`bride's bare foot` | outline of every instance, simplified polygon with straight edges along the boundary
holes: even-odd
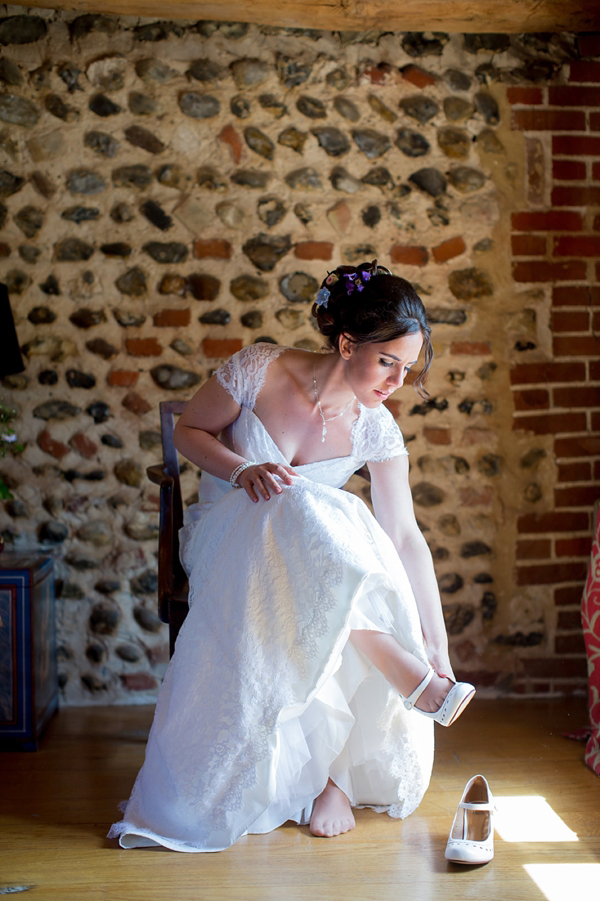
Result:
[[[347,796],[329,779],[324,790],[315,801],[310,822],[310,830],[313,835],[323,837],[332,837],[349,831],[355,828],[355,820]]]
[[[415,706],[419,709],[426,712],[437,712],[442,705],[447,695],[454,683],[449,679],[445,677],[441,677],[434,673],[432,678],[428,685],[419,698]]]

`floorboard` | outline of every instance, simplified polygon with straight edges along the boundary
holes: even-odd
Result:
[[[0,796],[0,891],[21,887],[32,901],[191,901],[196,898],[224,901],[447,901],[569,901],[581,896],[596,897],[600,880],[600,780],[583,764],[583,745],[562,736],[586,724],[587,716],[584,698],[543,701],[473,701],[468,713],[450,729],[436,728],[437,754],[430,788],[419,810],[403,822],[366,810],[357,811],[357,830],[335,839],[316,839],[304,828],[287,825],[266,836],[247,836],[227,851],[214,854],[188,854],[158,850],[125,851],[104,837],[111,822],[119,817],[116,804],[128,795],[141,762],[153,710],[147,707],[65,708],[52,720],[38,752],[0,754],[2,785]],[[482,771],[502,807],[508,797],[546,800],[548,805],[540,823],[526,810],[506,817],[507,829],[519,826],[527,839],[511,842],[509,833],[496,835],[496,858],[486,866],[462,867],[445,862],[444,849],[456,807],[467,779]],[[539,841],[539,829],[554,820],[552,811],[573,834],[560,841],[554,835]]]

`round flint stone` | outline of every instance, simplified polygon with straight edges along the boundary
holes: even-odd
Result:
[[[83,329],[87,329],[100,324],[106,322],[106,316],[103,309],[94,310],[87,308],[81,308],[69,316],[70,321],[79,328]]]
[[[259,277],[251,275],[242,275],[233,279],[230,283],[230,291],[235,298],[243,302],[251,302],[263,299],[268,296],[270,290],[269,283]]]
[[[326,79],[326,84],[339,91],[343,90],[349,85],[351,80],[346,70],[342,68],[338,68],[327,74]]]
[[[48,112],[60,119],[66,122],[75,122],[79,117],[79,112],[74,107],[67,105],[58,95],[50,94],[44,98],[44,105]]]
[[[334,98],[333,104],[336,111],[340,115],[347,120],[354,123],[359,121],[360,117],[360,112],[354,103],[348,99],[342,96]]]
[[[386,167],[380,166],[372,169],[364,176],[360,180],[365,184],[382,188],[393,186],[393,178],[389,170]]]
[[[243,246],[242,250],[251,261],[259,270],[267,272],[272,271],[281,257],[285,256],[291,250],[291,241],[289,235],[283,236],[270,236],[262,233],[257,236],[248,240]]]
[[[462,98],[454,97],[446,97],[443,102],[444,112],[448,120],[453,121],[459,121],[467,119],[471,117],[474,111],[473,105]]]
[[[66,401],[52,400],[44,403],[34,408],[33,412],[33,416],[47,421],[52,419],[61,421],[75,417],[81,413],[80,408]]]
[[[437,136],[438,144],[445,154],[452,159],[464,159],[468,157],[470,151],[471,139],[469,135],[465,130],[451,127],[447,127],[439,130]]]
[[[163,264],[186,262],[189,251],[187,245],[180,242],[169,242],[165,243],[152,241],[143,245],[142,250],[150,256],[157,262]]]
[[[464,580],[458,573],[447,573],[440,577],[439,582],[440,591],[444,593],[451,594],[455,593],[464,586]]]
[[[198,318],[200,323],[210,325],[227,325],[231,320],[231,315],[226,309],[215,309],[203,314]]]
[[[103,635],[113,635],[117,630],[121,617],[121,612],[117,607],[103,603],[95,604],[92,609],[89,620],[89,625],[92,632]]]
[[[58,380],[58,374],[53,370],[47,369],[41,371],[38,375],[38,382],[43,385],[51,386],[57,384]]]
[[[54,245],[54,260],[62,262],[87,261],[94,253],[95,248],[79,238],[66,238]]]
[[[259,96],[259,102],[262,108],[267,110],[277,119],[282,118],[287,112],[287,106],[273,94],[263,94]]]
[[[131,112],[136,115],[145,116],[151,116],[157,113],[158,109],[157,101],[151,96],[138,92],[131,92],[128,97],[128,105]]]
[[[91,416],[96,424],[100,424],[106,422],[112,415],[110,411],[110,407],[104,402],[100,401],[95,401],[86,408],[86,413]]]
[[[118,187],[131,188],[142,191],[147,189],[153,181],[153,174],[149,168],[140,164],[132,164],[134,165],[123,166],[113,170],[112,175],[113,184]]]
[[[264,320],[262,312],[257,310],[253,310],[244,314],[240,317],[240,321],[243,326],[247,328],[254,329],[262,327]]]
[[[301,271],[297,271],[283,277],[280,281],[279,286],[281,291],[288,301],[292,303],[313,303],[319,288],[319,284],[314,277]]]
[[[130,643],[122,643],[115,648],[115,652],[120,659],[130,663],[136,663],[142,658],[142,651],[137,645]]]
[[[277,68],[280,80],[285,87],[290,88],[295,87],[307,81],[310,76],[312,69],[311,65],[307,62],[301,63],[292,58],[279,57],[277,61]]]
[[[35,125],[40,118],[41,112],[33,103],[25,98],[9,93],[2,93],[0,96],[0,119],[8,124],[19,125],[25,127],[31,127]]]
[[[211,95],[205,95],[194,92],[186,92],[180,96],[179,101],[180,108],[184,114],[192,118],[199,119],[204,119],[211,118],[219,114],[220,110],[220,103],[218,99]]]
[[[266,187],[271,177],[269,172],[257,170],[237,170],[231,177],[231,181],[236,184],[254,189],[262,189]]]
[[[450,606],[444,610],[446,628],[449,635],[460,635],[473,620],[475,616],[475,611],[473,605],[467,604],[456,604]]]
[[[251,112],[249,101],[245,98],[239,95],[237,95],[230,100],[230,109],[233,115],[241,119],[245,119],[250,116]]]
[[[102,594],[110,594],[120,589],[121,585],[120,581],[116,580],[108,579],[102,579],[93,586],[95,590]]]
[[[18,45],[36,42],[45,36],[47,32],[47,26],[45,20],[39,16],[35,15],[16,15],[4,18],[0,20],[0,44],[5,45],[15,44]]]
[[[257,204],[257,210],[259,218],[271,229],[282,220],[286,214],[287,209],[283,203],[277,198],[264,198]]]
[[[99,93],[92,97],[89,103],[89,109],[100,117],[105,118],[115,115],[121,112],[121,108],[119,105],[103,94]]]
[[[31,205],[24,207],[15,214],[14,221],[27,238],[34,238],[42,227],[44,220],[44,216],[43,211]]]
[[[346,135],[337,128],[328,126],[312,129],[312,133],[317,139],[321,147],[325,150],[327,154],[333,157],[337,157],[349,152],[351,145]]]
[[[16,175],[5,169],[0,169],[0,197],[7,197],[21,190],[25,182],[24,178]]]
[[[500,120],[500,112],[496,98],[484,91],[478,91],[474,98],[477,111],[481,113],[487,125],[497,125]]]
[[[427,508],[441,504],[445,499],[446,495],[444,491],[431,483],[425,482],[421,482],[414,486],[412,493],[413,499],[415,504],[422,507]]]
[[[439,111],[439,107],[437,103],[430,98],[420,95],[413,95],[413,96],[402,99],[399,105],[404,112],[424,125],[432,119]]]
[[[241,89],[261,84],[269,78],[270,70],[268,64],[257,58],[246,58],[234,61],[230,66],[233,77],[238,88]]]
[[[154,571],[150,570],[146,570],[134,577],[130,582],[131,590],[137,594],[152,594],[156,592],[158,588],[158,574]]]
[[[206,300],[211,301],[217,298],[220,291],[221,283],[217,278],[208,274],[200,273],[195,273],[188,276],[186,280],[186,291],[189,291],[196,300]]]
[[[123,460],[115,465],[114,470],[115,476],[120,483],[133,487],[138,487],[142,484],[143,474],[140,465],[131,460]]]
[[[395,144],[402,153],[409,157],[414,158],[422,156],[428,153],[430,149],[430,144],[423,135],[416,131],[402,127],[397,133]]]
[[[160,84],[165,84],[178,74],[177,71],[171,68],[160,60],[151,57],[141,59],[136,62],[135,67],[136,74],[143,80],[148,81],[154,81]]]
[[[183,390],[192,387],[200,382],[201,378],[198,374],[169,364],[162,364],[151,369],[150,373],[155,383],[160,387],[169,390]]]
[[[19,66],[11,60],[3,57],[0,61],[0,81],[11,86],[17,86],[21,84],[23,80]]]
[[[430,167],[426,167],[412,174],[409,178],[409,181],[434,198],[441,196],[446,192],[447,182],[445,177],[439,170]]]
[[[308,137],[307,133],[302,132],[295,128],[290,126],[281,132],[278,138],[278,143],[283,146],[288,147],[299,153],[303,152],[304,145]]]
[[[257,128],[253,126],[249,126],[244,131],[244,137],[248,146],[256,153],[268,160],[272,160],[274,156],[274,145],[270,138]]]
[[[186,74],[195,80],[204,83],[212,81],[219,78],[221,73],[221,69],[219,65],[212,61],[206,58],[198,58],[192,62]]]
[[[96,379],[94,375],[70,368],[66,373],[66,378],[67,382],[71,388],[81,388],[87,390],[89,390],[94,387],[96,383]]]
[[[451,170],[447,173],[448,179],[453,186],[462,193],[471,193],[480,189],[485,183],[485,175],[478,170],[465,166],[460,166]]]
[[[58,545],[64,542],[68,536],[68,529],[64,524],[54,521],[48,521],[40,526],[38,533],[38,537],[41,543]]]
[[[144,296],[147,290],[146,277],[145,273],[138,267],[133,267],[117,279],[115,284],[119,291],[123,294],[134,297]]]
[[[449,274],[448,283],[452,294],[460,300],[469,300],[493,295],[493,285],[488,275],[485,271],[475,268],[467,268],[469,269],[457,270]]]
[[[163,624],[157,614],[143,606],[139,605],[134,607],[133,614],[136,621],[141,628],[147,632],[156,633],[162,628]]]
[[[71,194],[98,194],[105,190],[106,184],[104,178],[93,171],[84,168],[80,168],[71,171],[67,178],[67,187]]]
[[[467,91],[471,86],[472,81],[470,77],[459,69],[451,68],[444,73],[444,79],[451,89],[457,91]]]
[[[309,118],[314,119],[326,118],[327,114],[324,104],[320,100],[303,95],[298,100],[296,105],[299,112]]]
[[[309,191],[316,191],[321,190],[322,186],[321,180],[317,170],[312,167],[305,167],[292,171],[285,176],[285,180],[289,187]]]
[[[149,153],[156,155],[162,153],[166,148],[162,141],[158,138],[150,131],[138,125],[132,125],[126,129],[124,133],[127,140],[134,146],[145,150]]]
[[[61,218],[79,224],[85,221],[96,221],[100,216],[100,212],[98,208],[80,206],[79,204],[65,209],[61,214]]]

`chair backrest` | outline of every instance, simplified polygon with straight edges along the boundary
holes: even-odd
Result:
[[[183,510],[180,480],[180,470],[178,454],[173,441],[173,436],[175,425],[175,416],[181,414],[185,408],[187,401],[181,400],[160,402],[159,406],[161,425],[161,432],[164,470],[174,479],[173,494],[173,527],[175,536],[183,524]]]

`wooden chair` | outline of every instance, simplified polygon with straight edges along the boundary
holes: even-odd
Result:
[[[188,612],[188,580],[179,558],[179,531],[183,524],[183,505],[181,492],[179,458],[173,442],[175,416],[183,413],[187,400],[163,401],[159,406],[160,411],[163,463],[150,466],[146,470],[149,479],[160,487],[160,511],[158,567],[158,614],[161,620],[169,625],[170,654],[173,654],[176,638]],[[370,482],[370,477],[367,467],[363,466],[357,473]]]
[[[188,611],[188,580],[179,558],[179,530],[183,524],[183,508],[181,492],[179,458],[173,442],[173,435],[175,424],[175,416],[182,413],[187,401],[179,400],[160,402],[160,411],[163,463],[147,467],[148,478],[160,487],[159,551],[158,556],[158,614],[161,620],[169,625],[170,654],[172,656],[177,635]]]

